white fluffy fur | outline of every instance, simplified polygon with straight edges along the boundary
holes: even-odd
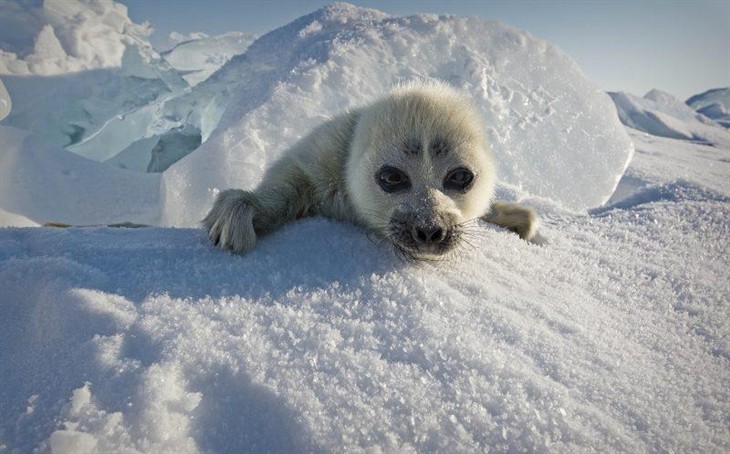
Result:
[[[442,254],[436,244],[413,242],[417,230],[453,232],[455,242],[460,226],[479,217],[517,232],[523,239],[530,240],[535,232],[536,216],[529,208],[506,202],[492,202],[495,183],[494,164],[479,116],[469,102],[455,90],[445,84],[434,82],[420,82],[400,86],[381,99],[363,108],[341,114],[317,128],[297,143],[267,171],[256,191],[230,190],[221,193],[203,223],[212,241],[220,247],[235,252],[246,252],[255,245],[257,235],[268,233],[289,221],[305,216],[320,215],[365,226],[391,240],[399,250],[414,258],[428,258]],[[401,169],[409,178],[410,188],[389,194],[379,186],[376,175],[384,165]],[[464,193],[445,189],[444,178],[450,170],[461,167],[470,169],[474,176],[472,187]],[[410,152],[404,152],[404,143],[416,144]],[[449,144],[436,153],[433,147],[439,143]]]
[[[475,219],[487,211],[494,192],[495,178],[491,153],[477,112],[457,91],[447,85],[432,82],[403,85],[362,111],[354,135],[347,165],[348,188],[355,206],[361,211],[381,213],[388,219],[398,205],[415,210],[422,208],[453,213],[460,222]],[[412,190],[396,195],[386,195],[373,181],[373,176],[379,167],[388,164],[406,170],[413,183]],[[477,174],[475,186],[465,195],[445,194],[441,189],[441,182],[448,169],[467,163]],[[398,151],[401,141],[415,138],[426,145],[438,137],[460,145],[452,152],[437,157],[425,152],[416,159]],[[371,216],[363,216],[364,223],[371,227],[382,221]]]

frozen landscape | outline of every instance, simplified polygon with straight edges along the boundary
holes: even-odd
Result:
[[[3,38],[0,62],[0,293],[0,452],[109,453],[196,452],[657,452],[727,452],[730,448],[730,246],[730,133],[727,127],[728,89],[712,89],[684,102],[656,89],[643,96],[601,92],[561,50],[518,29],[497,22],[429,15],[398,17],[345,4],[333,4],[257,38],[247,34],[172,36],[170,48],[160,53],[149,44],[147,27],[133,23],[120,4],[66,2],[12,11],[14,41]],[[542,245],[532,245],[492,225],[475,223],[462,250],[440,263],[404,264],[383,242],[356,226],[315,218],[300,221],[262,239],[252,253],[240,257],[213,249],[197,226],[219,191],[231,187],[253,188],[270,162],[313,127],[340,111],[368,102],[401,81],[433,78],[447,81],[471,97],[484,118],[499,167],[499,196],[533,206],[540,214]],[[139,229],[97,226],[126,220],[155,226]],[[46,221],[97,227],[39,228]]]

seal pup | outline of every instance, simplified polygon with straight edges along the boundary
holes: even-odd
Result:
[[[412,82],[399,86],[382,98],[366,106],[343,113],[316,128],[288,150],[266,172],[259,186],[253,191],[230,189],[220,193],[211,210],[202,222],[212,242],[222,249],[242,254],[254,247],[257,237],[274,231],[286,223],[303,217],[319,215],[363,226],[387,239],[402,256],[412,259],[436,259],[444,256],[458,245],[468,223],[480,218],[511,230],[529,242],[535,236],[537,217],[531,209],[514,203],[493,200],[495,184],[495,166],[480,117],[470,102],[454,89],[442,82]]]

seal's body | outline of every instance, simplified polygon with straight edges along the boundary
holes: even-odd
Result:
[[[424,259],[441,257],[458,245],[466,223],[480,218],[510,229],[529,241],[535,233],[536,217],[532,210],[513,203],[492,201],[495,183],[494,163],[479,116],[469,102],[453,89],[439,82],[409,84],[397,88],[383,98],[367,106],[338,116],[317,128],[287,151],[266,173],[256,191],[228,190],[221,193],[203,223],[212,241],[221,248],[237,252],[249,251],[255,244],[256,236],[276,229],[286,222],[305,216],[319,215],[362,225],[386,238],[406,257]]]

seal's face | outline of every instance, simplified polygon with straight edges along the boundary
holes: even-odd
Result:
[[[357,127],[348,164],[348,189],[354,206],[365,223],[391,241],[398,251],[407,257],[419,259],[436,259],[454,249],[459,243],[466,223],[476,219],[487,211],[493,193],[494,179],[491,158],[478,117],[469,105],[453,91],[445,88],[443,92],[405,93],[395,95],[363,112]]]

